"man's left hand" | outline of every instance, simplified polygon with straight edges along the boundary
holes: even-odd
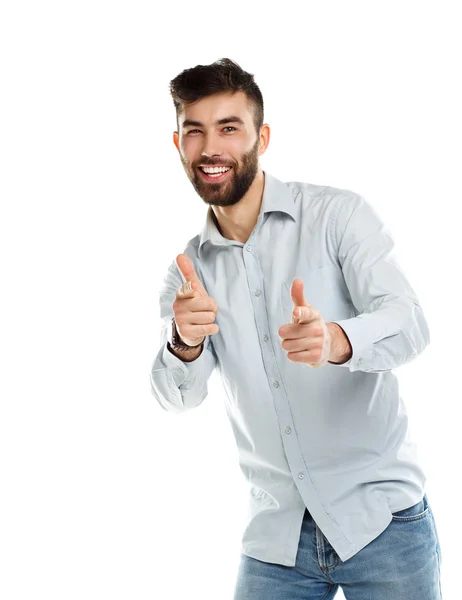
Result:
[[[294,304],[293,315],[293,322],[279,328],[278,333],[282,340],[282,348],[288,352],[287,358],[294,362],[306,364],[313,368],[318,368],[323,366],[329,361],[332,339],[330,331],[318,310],[306,301],[303,290],[304,285],[302,279],[294,279],[291,288],[291,297]],[[297,310],[300,310],[300,316],[297,315]]]

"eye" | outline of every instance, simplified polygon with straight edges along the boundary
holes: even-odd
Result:
[[[229,129],[236,130],[236,128],[231,126],[228,126],[223,129]]]
[[[199,129],[195,129],[193,130],[189,130],[187,133],[188,136],[190,133],[201,131]]]

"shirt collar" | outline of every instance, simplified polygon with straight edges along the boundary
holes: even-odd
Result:
[[[261,207],[257,222],[257,225],[263,219],[265,214],[274,211],[280,211],[290,215],[295,222],[296,220],[296,213],[294,201],[298,191],[296,188],[290,189],[288,184],[279,180],[265,171],[263,171],[265,176]],[[227,239],[222,236],[215,223],[215,217],[211,206],[209,206],[206,217],[206,221],[200,236],[199,247],[198,253],[200,255],[203,245],[208,241],[215,245],[229,245],[236,244],[236,241]]]

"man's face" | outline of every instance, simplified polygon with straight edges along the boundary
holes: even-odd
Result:
[[[230,206],[236,204],[245,195],[256,176],[259,164],[260,137],[256,132],[250,105],[245,94],[240,91],[233,95],[229,93],[218,93],[200,100],[184,107],[184,111],[179,114],[179,132],[174,134],[175,140],[185,172],[199,195],[207,205]],[[205,173],[212,167],[226,167],[227,171],[223,173]]]

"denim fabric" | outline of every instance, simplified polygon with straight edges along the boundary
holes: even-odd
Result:
[[[295,567],[263,562],[242,553],[235,591],[234,600],[332,600],[340,586],[347,600],[441,600],[440,573],[440,547],[434,518],[426,494],[421,501],[409,508],[393,513],[391,522],[381,534],[351,558],[343,562],[316,525],[308,511],[304,515]]]

